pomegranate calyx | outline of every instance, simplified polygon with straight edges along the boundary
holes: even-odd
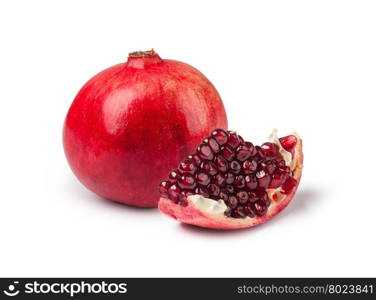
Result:
[[[129,58],[134,57],[148,57],[158,55],[156,51],[153,49],[149,50],[143,51],[135,51],[128,54],[128,56]]]
[[[138,51],[130,53],[129,53],[127,62],[125,63],[126,68],[133,69],[143,69],[148,68],[151,66],[162,65],[164,61],[163,61],[157,53],[152,49],[153,50],[143,51]]]

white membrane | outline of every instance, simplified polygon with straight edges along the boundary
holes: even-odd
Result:
[[[223,200],[215,200],[208,198],[206,198],[200,195],[192,195],[188,197],[197,208],[201,211],[205,213],[217,215],[223,215],[227,207]]]

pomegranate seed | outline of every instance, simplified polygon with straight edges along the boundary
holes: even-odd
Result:
[[[179,170],[183,173],[194,174],[196,172],[197,168],[196,164],[195,163],[192,159],[186,159],[182,161],[179,166]]]
[[[244,161],[250,157],[251,155],[251,153],[249,149],[246,145],[242,144],[244,145],[239,145],[237,149],[236,150],[236,158],[240,161]]]
[[[254,160],[245,160],[242,165],[243,171],[245,174],[249,174],[255,172],[257,169],[257,162]]]
[[[228,135],[226,131],[222,129],[215,129],[211,134],[214,139],[216,140],[219,145],[223,145],[227,143],[228,139]]]
[[[228,164],[227,161],[221,156],[219,155],[215,157],[214,162],[214,163],[219,171],[224,172],[226,172],[228,168]]]
[[[231,173],[227,173],[226,172],[225,177],[226,184],[231,184],[233,183],[235,179],[235,175]]]
[[[234,184],[236,188],[240,189],[245,187],[245,180],[243,175],[237,175],[235,178]]]
[[[242,191],[237,192],[236,196],[240,204],[244,204],[243,205],[247,203],[248,199],[248,195],[246,191],[242,190]]]
[[[244,211],[247,216],[253,218],[251,217],[255,217],[255,213],[253,208],[251,204],[247,204],[244,208]]]
[[[290,168],[287,166],[280,166],[278,169],[280,172],[290,174]]]
[[[258,198],[256,193],[254,192],[248,192],[248,198],[249,202],[255,202]]]
[[[225,187],[225,191],[230,194],[234,193],[235,189],[234,186],[230,185],[228,185]]]
[[[218,185],[218,186],[222,186],[225,185],[225,178],[220,173],[214,176],[214,183]]]
[[[249,149],[249,153],[250,152],[252,157],[256,155],[257,154],[257,150],[251,142],[245,142],[245,146]]]
[[[202,162],[201,166],[200,166],[203,171],[208,174],[213,176],[214,175],[218,173],[218,171],[213,163],[208,161],[203,161],[205,162]]]
[[[220,149],[220,146],[219,145],[214,138],[210,138],[210,137],[205,139],[202,141],[206,144],[208,144],[211,149],[214,153],[218,153]]]
[[[219,199],[221,199],[225,201],[225,203],[228,199],[229,198],[226,192],[222,191],[221,191],[219,195]]]
[[[230,162],[230,172],[234,173],[232,174],[237,174],[239,173],[241,169],[241,164],[240,166],[239,162],[235,161],[231,161],[233,162]]]
[[[247,175],[245,178],[245,182],[248,189],[252,190],[256,188],[258,186],[258,182],[256,177],[253,175]]]
[[[236,132],[232,131],[229,131],[228,134],[229,134],[228,138],[228,142],[227,143],[232,149],[236,149],[242,141],[242,138],[237,135]]]
[[[188,159],[194,162],[196,166],[199,166],[201,164],[201,160],[197,154],[192,154],[194,155],[190,155],[189,154]]]
[[[288,151],[292,149],[296,146],[297,140],[297,138],[293,135],[288,135],[290,136],[283,137],[279,139],[280,142],[284,149]]]
[[[173,200],[177,203],[179,199],[179,197],[181,190],[176,184],[172,184],[174,185],[171,185],[168,191],[169,193],[169,198]]]
[[[258,189],[257,191],[256,189],[256,194],[258,199],[264,202],[267,202],[268,196],[266,192],[264,192],[266,191],[262,189]]]
[[[286,164],[284,160],[280,159],[279,161],[278,159],[276,165],[279,167],[285,167],[285,163]]]
[[[187,206],[188,204],[188,199],[187,201],[188,196],[192,195],[192,192],[188,191],[183,191],[180,193],[179,200],[179,204],[183,206]]]
[[[210,147],[209,145],[205,144],[200,144],[197,148],[197,152],[200,158],[204,159],[205,160],[212,160],[214,156],[213,152]]]
[[[207,188],[208,191],[210,195],[215,197],[219,195],[220,191],[220,189],[218,185],[214,184],[209,184]]]
[[[286,194],[291,192],[296,186],[297,185],[297,181],[292,177],[288,177],[282,186],[282,189]]]
[[[265,159],[266,157],[266,155],[262,148],[260,146],[256,146],[255,148],[257,152],[257,155],[259,159]]]
[[[227,147],[223,147],[221,151],[222,156],[228,161],[232,161],[234,159],[235,155],[233,151],[229,148]]]
[[[277,170],[272,176],[272,178],[269,185],[269,188],[277,188],[281,186],[285,181],[288,175],[284,172],[282,172],[279,170]]]
[[[206,186],[207,185],[210,183],[210,176],[207,174],[203,172],[201,172],[196,174],[196,179],[198,184]]]
[[[244,209],[242,206],[238,206],[237,208],[233,210],[233,216],[237,218],[245,218],[246,216]]]
[[[168,181],[162,181],[159,186],[159,191],[161,196],[165,198],[168,198],[168,190],[171,185],[172,184]]]
[[[270,198],[268,197],[267,196],[264,200],[265,205],[268,207],[270,206],[271,202]]]
[[[262,216],[266,213],[267,209],[267,208],[266,204],[262,201],[259,200],[255,202],[253,206],[255,210],[255,212],[258,216]]]
[[[200,195],[207,198],[209,197],[209,193],[208,192],[204,187],[200,186],[201,187],[196,187],[196,189],[194,191],[195,194]]]
[[[171,171],[169,175],[169,180],[172,182],[176,182],[180,176],[179,171],[176,169],[175,169]]]
[[[233,209],[237,207],[238,203],[238,201],[236,197],[234,196],[229,196],[229,197],[226,203],[229,207]]]
[[[264,152],[267,156],[271,156],[275,157],[277,155],[278,151],[278,146],[276,144],[269,142],[265,143],[264,143],[261,147]]]
[[[261,188],[266,188],[268,187],[271,180],[271,176],[264,171],[262,170],[258,172],[257,171],[256,176],[258,180],[258,186]]]
[[[178,180],[178,184],[180,188],[185,189],[194,189],[196,185],[196,184],[195,180],[193,176],[189,174],[183,174]]]
[[[276,168],[275,162],[271,161],[273,160],[270,160],[266,161],[262,161],[260,165],[262,169],[266,172],[271,175],[272,174],[273,174]]]

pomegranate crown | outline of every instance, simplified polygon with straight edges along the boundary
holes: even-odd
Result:
[[[151,50],[141,51],[136,51],[129,53],[128,57],[148,57],[153,56],[157,54],[157,52],[152,48]]]

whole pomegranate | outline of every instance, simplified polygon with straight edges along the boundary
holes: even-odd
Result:
[[[181,161],[177,168],[171,171],[167,180],[161,182],[159,188],[161,198],[159,204],[159,209],[166,214],[182,222],[202,227],[217,229],[236,229],[250,227],[263,223],[284,209],[292,199],[296,191],[301,178],[303,163],[302,140],[296,133],[279,139],[275,130],[268,141],[261,146],[255,146],[250,142],[245,142],[242,137],[235,132],[217,128],[196,147],[196,151]]]
[[[221,99],[215,88],[205,76],[193,67],[178,61],[161,59],[155,50],[130,53],[127,62],[115,65],[97,74],[83,86],[72,103],[65,120],[63,138],[65,153],[70,166],[77,178],[89,189],[100,196],[114,201],[142,207],[156,207],[159,199],[157,186],[165,174],[193,149],[197,143],[216,127],[227,128],[227,116]]]

